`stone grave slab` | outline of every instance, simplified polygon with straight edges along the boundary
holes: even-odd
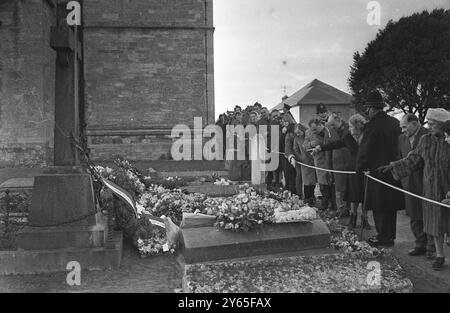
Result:
[[[182,229],[182,238],[183,254],[186,264],[218,260],[233,259],[252,256],[273,254],[303,250],[325,248],[329,246],[330,240],[330,233],[328,228],[322,220],[314,220],[316,221],[294,223],[262,225],[249,232],[235,232],[224,230],[220,230],[215,227],[203,227]]]
[[[412,283],[408,278],[396,259],[390,254],[376,257],[360,253],[354,253],[348,254],[339,253],[273,258],[262,258],[246,260],[234,260],[223,262],[214,262],[185,265],[185,270],[183,280],[183,292],[188,293],[395,293],[410,293],[413,289]],[[377,262],[380,266],[381,270],[379,275],[376,279],[368,280],[373,270],[368,266],[370,262]]]

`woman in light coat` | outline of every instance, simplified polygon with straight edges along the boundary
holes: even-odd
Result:
[[[296,185],[299,194],[302,192],[305,200],[308,204],[313,205],[315,204],[315,199],[314,192],[317,181],[316,177],[316,173],[314,169],[299,164],[296,162],[300,162],[304,164],[314,166],[314,161],[312,156],[303,146],[304,141],[307,128],[301,124],[297,124],[295,128],[295,135],[293,145],[293,149],[288,156],[289,162],[295,167],[296,171]]]
[[[445,198],[450,188],[450,145],[444,136],[450,120],[450,113],[444,109],[429,109],[426,118],[432,132],[421,137],[417,146],[414,150],[410,152],[406,158],[390,163],[390,165],[380,167],[379,171],[383,172],[392,171],[394,178],[399,179],[407,176],[417,170],[423,169],[423,186],[422,195],[424,198],[441,201]],[[444,237],[450,233],[450,211],[448,208],[431,203],[427,201],[423,201],[423,212],[424,232],[429,235],[433,236],[436,249],[436,258],[432,266],[436,270],[441,270],[445,264],[444,249]]]

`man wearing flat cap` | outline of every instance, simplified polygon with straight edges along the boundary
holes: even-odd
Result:
[[[401,187],[400,183],[394,179],[392,173],[379,173],[378,168],[391,162],[397,160],[398,139],[401,132],[400,124],[398,120],[386,114],[383,110],[385,106],[383,99],[379,91],[375,90],[368,95],[365,105],[370,121],[365,127],[357,158],[356,171],[360,173],[369,171],[371,176],[395,186]],[[373,210],[373,214],[377,235],[369,239],[368,243],[373,246],[393,246],[396,235],[396,223],[397,211],[404,208],[403,195],[398,191],[368,178],[366,180],[366,188],[364,205],[367,210]]]

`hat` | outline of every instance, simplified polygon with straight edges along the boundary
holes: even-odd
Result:
[[[294,124],[295,122],[292,116],[288,114],[284,114],[282,117],[282,120],[289,123],[290,124]]]
[[[445,122],[450,120],[450,112],[442,108],[429,108],[426,117],[427,120],[434,120],[440,122]]]
[[[382,110],[385,106],[385,104],[384,102],[381,93],[377,90],[373,90],[375,91],[370,92],[364,104],[364,106],[369,107],[381,108]]]
[[[285,102],[283,105],[283,108],[289,111],[291,108],[292,107],[287,104]]]
[[[318,114],[328,112],[328,110],[325,105],[326,104],[321,103],[319,104],[318,105],[316,109],[316,114]]]

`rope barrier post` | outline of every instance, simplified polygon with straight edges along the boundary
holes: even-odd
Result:
[[[364,202],[362,208],[362,213],[363,215],[365,210],[367,213],[367,210],[365,208],[366,202],[367,204],[368,186],[368,178],[365,174],[364,176]],[[360,236],[360,240],[363,240],[364,229],[363,224],[362,222],[361,224],[361,229]]]
[[[117,198],[114,194],[113,197],[112,207],[107,209],[107,225],[108,229],[107,230],[107,234],[106,247],[108,247],[109,248],[113,246],[114,238],[114,232],[115,222],[114,215]]]

